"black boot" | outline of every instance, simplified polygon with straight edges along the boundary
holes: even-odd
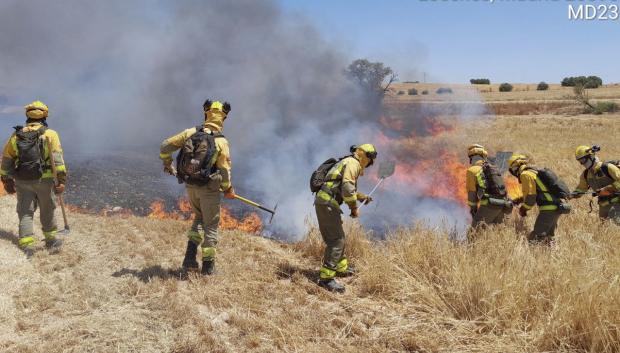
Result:
[[[215,263],[213,259],[209,259],[211,260],[204,260],[201,272],[202,275],[212,275],[215,271],[215,267],[214,265]]]
[[[344,293],[345,289],[345,287],[334,279],[332,278],[333,279],[319,280],[318,285],[332,292],[340,293]]]
[[[63,243],[64,242],[60,239],[56,237],[57,238],[49,239],[45,239],[45,247],[51,250],[55,250],[61,247]]]
[[[192,271],[197,271],[199,267],[199,265],[196,259],[198,245],[193,242],[190,240],[187,244],[187,248],[185,254],[185,255],[182,266],[185,270]]]

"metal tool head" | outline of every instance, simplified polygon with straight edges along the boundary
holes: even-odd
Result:
[[[500,151],[498,152],[497,152],[493,162],[498,169],[500,173],[504,173],[509,170],[508,169],[507,160],[512,156],[513,152],[507,151]]]
[[[276,204],[271,215],[270,219],[269,224],[271,224],[276,212],[278,205],[279,204]]]
[[[379,179],[383,179],[393,175],[393,174],[395,170],[395,162],[393,161],[383,161],[379,163],[378,172],[378,177]]]

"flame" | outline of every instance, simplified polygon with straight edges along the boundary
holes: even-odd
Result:
[[[505,184],[509,198],[513,200],[520,198],[524,197],[523,196],[522,190],[518,180],[518,179],[515,178],[510,176],[505,178],[504,177]]]
[[[0,187],[0,196],[4,196],[6,193],[3,187]]]
[[[262,221],[256,213],[252,213],[240,220],[234,217],[229,209],[222,206],[220,216],[220,228],[230,230],[239,230],[250,233],[258,233],[263,229]],[[150,207],[151,211],[147,216],[148,218],[155,219],[191,220],[193,219],[194,215],[189,200],[186,198],[182,198],[178,200],[177,206],[178,210],[174,210],[170,212],[166,211],[164,203],[162,200],[157,200],[152,203]]]

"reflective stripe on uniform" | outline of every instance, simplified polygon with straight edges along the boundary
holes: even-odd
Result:
[[[186,234],[190,241],[191,241],[196,244],[200,244],[201,243],[203,239],[202,235],[198,232],[193,230],[189,230]]]
[[[336,268],[336,272],[345,272],[348,268],[348,259],[346,258],[342,258],[338,263]]]
[[[333,279],[336,275],[336,271],[325,266],[322,266],[320,270],[320,279],[324,280],[329,279]]]
[[[43,232],[45,239],[50,240],[54,240],[56,235],[58,231],[57,230],[53,230],[48,232]]]
[[[477,204],[476,202],[468,201],[468,205],[473,207],[478,205]]]
[[[539,206],[539,210],[544,211],[548,211],[557,210],[558,208],[558,206],[556,205],[542,205],[544,206]]]
[[[536,182],[536,183],[543,193],[543,197],[544,196],[546,201],[553,201],[553,197],[548,193],[548,189],[546,187],[540,180],[537,175],[535,180]]]
[[[523,207],[523,208],[528,210],[532,208],[534,206],[530,206],[524,203],[523,203],[521,207]]]
[[[209,260],[214,258],[216,253],[216,248],[212,247],[203,247],[202,249],[201,247],[202,256],[203,260]]]
[[[35,242],[35,239],[31,236],[27,236],[20,238],[18,242],[19,246],[23,248],[27,247],[31,245]]]
[[[486,185],[484,180],[483,175],[482,169],[476,174],[476,178],[478,186],[483,189],[486,189]]]
[[[484,198],[480,200],[480,204],[481,206],[486,205],[490,204],[489,203],[489,199],[488,198]]]
[[[335,207],[339,209],[341,207],[340,206],[334,198],[326,192],[322,190],[319,190],[317,193],[317,197],[328,202]]]

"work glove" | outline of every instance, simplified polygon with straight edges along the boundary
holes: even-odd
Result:
[[[66,185],[67,180],[67,176],[65,172],[58,172],[56,177],[56,181],[58,184],[62,184]]]
[[[223,105],[223,111],[226,115],[227,114],[231,111],[231,106],[229,102],[224,102]]]
[[[357,200],[358,200],[364,204],[366,205],[373,201],[372,197],[360,192],[357,192]]]
[[[1,181],[5,190],[8,194],[14,194],[16,193],[14,179],[7,177],[2,177]]]
[[[606,187],[598,190],[597,191],[597,196],[602,197],[609,196],[613,194],[612,190],[610,190],[610,189]]]
[[[358,207],[354,207],[350,209],[350,217],[353,218],[358,218],[359,216],[359,211]]]
[[[522,217],[526,217],[527,215],[528,210],[524,207],[522,205],[519,209],[519,215]]]
[[[224,191],[224,197],[228,199],[234,199],[236,196],[235,192],[232,186],[231,187]]]
[[[54,193],[57,195],[62,194],[65,190],[65,184],[59,184],[54,187]]]
[[[177,174],[177,170],[170,164],[165,164],[164,167],[164,172],[165,172],[173,176],[176,176]]]

